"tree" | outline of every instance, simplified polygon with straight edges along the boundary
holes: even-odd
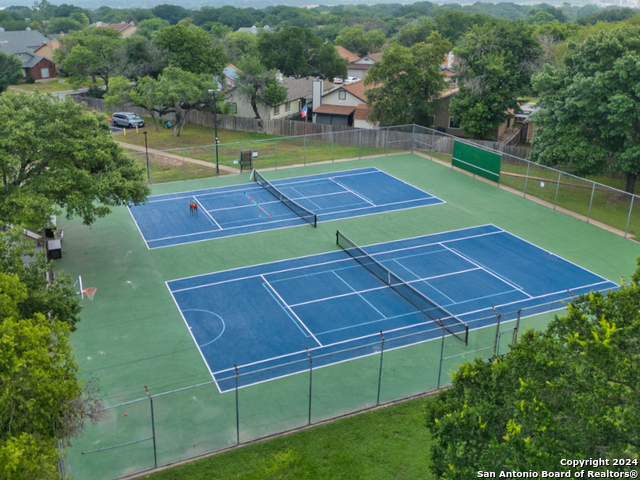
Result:
[[[173,105],[162,105],[157,86],[158,84],[157,80],[150,77],[145,77],[139,80],[137,84],[132,86],[128,78],[121,76],[111,78],[109,87],[109,94],[105,99],[106,105],[110,107],[120,107],[126,104],[130,103],[138,107],[144,108],[152,118],[156,131],[159,131],[159,125],[163,116],[173,112]]]
[[[346,27],[341,30],[335,40],[335,43],[361,56],[378,51],[386,41],[386,37],[381,30],[372,30],[365,33],[363,25],[355,25],[352,27]]]
[[[168,27],[170,25],[168,21],[158,18],[151,18],[153,19],[142,20],[138,25],[135,35],[139,35],[151,40],[155,37],[155,33],[161,29]]]
[[[598,174],[609,168],[626,176],[626,191],[633,194],[640,169],[640,92],[636,89],[640,78],[640,28],[635,27],[599,33],[586,39],[582,45],[571,44],[560,68],[548,67],[533,79],[534,88],[540,93],[540,111],[534,116],[536,128],[532,155],[537,161],[549,165],[570,165],[579,175]]]
[[[130,157],[126,156],[112,138],[104,114],[84,111],[82,107],[69,98],[61,101],[42,94],[22,95],[8,92],[0,96],[0,158],[0,170],[2,181],[0,192],[0,216],[5,224],[11,223],[39,227],[49,224],[51,215],[66,210],[68,216],[80,215],[87,226],[110,212],[112,206],[143,202],[150,190],[143,183],[143,172]]]
[[[181,20],[185,18],[189,17],[189,11],[181,6],[177,6],[173,5],[163,4],[164,5],[159,5],[151,9],[152,13],[157,17],[164,20],[168,21],[171,25],[175,25]]]
[[[81,30],[86,27],[81,23],[73,19],[66,17],[52,19],[47,25],[47,32],[53,34],[58,34],[61,32],[67,33]]]
[[[383,126],[413,123],[428,125],[437,107],[436,103],[442,92],[446,87],[446,79],[440,72],[440,65],[444,56],[451,48],[450,43],[441,37],[438,32],[433,32],[425,42],[415,44],[410,48],[395,44],[386,49],[380,62],[375,63],[369,70],[364,83],[375,87],[366,91],[367,103],[373,110],[370,119]]]
[[[403,26],[400,32],[395,39],[397,43],[405,47],[410,47],[415,44],[426,41],[426,40],[435,28],[433,22],[430,18],[426,18],[420,23],[410,23]]]
[[[640,267],[634,275],[631,284],[606,294],[595,292],[577,297],[568,307],[567,315],[552,321],[545,332],[527,331],[505,357],[486,362],[479,360],[464,364],[453,376],[453,386],[427,403],[426,414],[427,424],[433,435],[432,454],[434,476],[447,480],[477,478],[477,471],[566,471],[570,468],[561,464],[560,459],[637,459],[640,445],[640,359],[638,341],[640,334]],[[612,461],[607,470],[622,470],[630,467],[615,467]]]
[[[0,52],[0,93],[4,92],[8,86],[16,83],[23,77],[23,66],[21,60],[12,55],[8,55],[3,52]]]
[[[264,33],[258,36],[257,52],[262,64],[268,69],[276,69],[286,76],[299,76],[318,75],[328,79],[330,74],[336,70],[336,65],[343,63],[333,46],[330,50],[322,46],[326,45],[308,29],[302,29],[298,27],[289,27],[277,33]]]
[[[202,74],[221,75],[226,61],[224,50],[221,45],[213,46],[212,41],[204,30],[196,27],[180,24],[159,30],[156,34],[154,42],[159,49],[167,52],[167,58],[169,65],[194,74]]]
[[[137,35],[122,39],[121,48],[118,54],[122,59],[124,66],[122,72],[130,79],[136,80],[148,75],[157,78],[167,64],[162,54],[152,42],[143,36]]]
[[[122,51],[122,42],[119,31],[105,28],[93,27],[61,38],[64,47],[56,50],[54,54],[54,61],[61,66],[63,71],[70,75],[72,83],[79,85],[89,76],[93,78],[98,77],[104,81],[107,91],[110,76],[119,74],[123,70],[125,58]]]
[[[250,102],[255,114],[256,118],[261,119],[257,106],[260,104],[267,105],[277,105],[285,101],[287,97],[287,90],[278,78],[276,70],[268,70],[260,61],[257,57],[246,56],[239,66],[240,70],[236,82],[237,88],[244,94],[249,97]]]
[[[465,133],[476,138],[489,138],[498,126],[503,123],[512,115],[509,111],[519,112],[518,96],[529,92],[531,72],[541,51],[532,27],[520,22],[510,22],[501,20],[487,23],[482,26],[476,26],[460,40],[454,51],[459,60],[456,70],[461,87],[451,102],[450,111],[453,117],[460,121]]]
[[[222,43],[225,48],[227,58],[229,62],[239,62],[245,54],[254,54],[257,43],[256,35],[249,32],[238,32],[230,33],[223,38]]]

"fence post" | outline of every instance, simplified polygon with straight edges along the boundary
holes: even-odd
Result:
[[[359,133],[359,159],[361,159],[362,155],[362,128]]]
[[[412,130],[411,147],[411,152],[413,155],[414,150],[415,134],[415,124],[412,125]]]
[[[562,173],[560,171],[558,175],[557,187],[555,196],[554,201],[554,210],[556,209],[558,193],[560,184],[561,176]]]
[[[434,145],[435,139],[435,130],[432,130],[432,140],[431,149],[432,153],[435,153],[435,143]]]
[[[240,140],[239,145],[239,153],[238,160],[240,164],[240,170],[242,173],[243,168],[242,167],[242,143]]]
[[[512,345],[516,344],[517,342],[519,326],[521,315],[522,308],[521,310],[520,308],[517,312],[516,326],[515,326],[512,339]]]
[[[497,312],[496,311],[497,316],[497,320],[496,331],[494,342],[494,347],[493,356],[495,357],[497,356],[497,352],[499,337],[501,318],[501,314],[497,314]],[[495,313],[495,309],[494,307],[494,311]]]
[[[275,166],[275,170],[277,170],[277,139],[274,139],[274,156]]]
[[[154,414],[153,399],[150,395],[150,393],[146,385],[145,386],[146,393],[150,401],[151,418],[152,428],[153,449],[154,455],[154,468],[157,468],[157,453],[156,442],[155,427]]]
[[[528,161],[527,166],[527,170],[525,179],[524,192],[523,198],[526,198],[526,193],[528,181],[530,166],[531,165]]]
[[[306,348],[310,364],[309,375],[309,397],[308,418],[308,425],[311,425],[312,402],[312,357],[309,351],[308,347]]]
[[[380,402],[381,380],[383,361],[384,347],[385,339],[382,331],[380,331],[381,339],[381,353],[380,358],[379,377],[378,386],[377,399],[376,406],[379,406]]]
[[[236,364],[234,364],[235,372],[236,370],[235,385],[235,389],[236,411],[236,417],[237,439],[237,445],[241,444],[240,443],[240,437],[239,432],[240,434],[239,425],[239,409],[238,386],[238,382],[239,372]]]
[[[303,138],[303,143],[304,161],[304,166],[306,166],[306,135],[304,135]]]
[[[331,146],[332,160],[332,164],[334,161],[334,133],[332,129],[331,134]]]
[[[628,218],[625,231],[625,238],[627,238],[627,235],[630,222],[631,215],[633,207],[635,196],[636,195],[632,195],[628,217]]]
[[[592,188],[591,197],[589,206],[588,213],[587,223],[589,223],[590,218],[590,214],[592,206],[593,199],[595,190],[595,183],[594,181]]]
[[[440,390],[441,374],[442,373],[443,361],[444,344],[445,338],[445,331],[444,324],[442,328],[442,333],[441,350],[440,355],[439,370],[438,375],[437,390]]]
[[[185,151],[183,148],[182,152],[183,168],[183,180],[186,180],[186,168],[185,155]]]
[[[389,135],[390,127],[387,127],[386,137],[385,142],[385,156],[388,156],[388,147]]]

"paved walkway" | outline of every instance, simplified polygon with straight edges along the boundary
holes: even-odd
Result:
[[[200,160],[194,159],[189,157],[152,149],[147,150],[151,154],[158,155],[182,162],[183,160],[188,163],[196,164],[214,169],[216,168],[216,164]],[[140,146],[117,141],[117,142],[121,147],[142,152],[145,152],[145,148]],[[218,166],[220,171],[237,174],[240,173],[238,169],[224,165],[219,164]]]

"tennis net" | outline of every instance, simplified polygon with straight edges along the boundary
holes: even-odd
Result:
[[[253,179],[260,185],[268,191],[279,200],[283,203],[291,210],[310,224],[315,227],[317,227],[317,215],[309,210],[300,205],[281,192],[262,176],[255,168],[253,171]]]
[[[425,315],[452,334],[467,345],[468,341],[468,325],[460,320],[444,308],[437,304],[414,287],[403,280],[355,244],[339,231],[336,232],[337,243],[344,251],[383,282],[408,301]]]

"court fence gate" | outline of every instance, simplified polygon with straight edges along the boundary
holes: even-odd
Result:
[[[388,339],[382,331],[366,344],[327,354],[314,356],[308,352],[307,358],[299,362],[302,372],[243,387],[239,367],[226,377],[166,392],[151,392],[141,385],[141,398],[104,408],[99,412],[100,420],[82,433],[82,445],[95,445],[61,462],[61,472],[77,480],[107,478],[113,479],[149,472],[155,469],[284,433],[292,432],[352,414],[437,392],[449,386],[454,372],[464,363],[479,358],[490,362],[507,354],[510,345],[516,343],[520,325],[543,329],[549,320],[549,314],[539,315],[540,309],[548,309],[551,303],[478,319],[470,322],[468,346],[434,322],[430,328],[413,334]],[[217,382],[233,381],[234,387],[221,394]],[[553,302],[554,309],[562,308],[572,297]],[[344,362],[345,353],[354,359]]]

